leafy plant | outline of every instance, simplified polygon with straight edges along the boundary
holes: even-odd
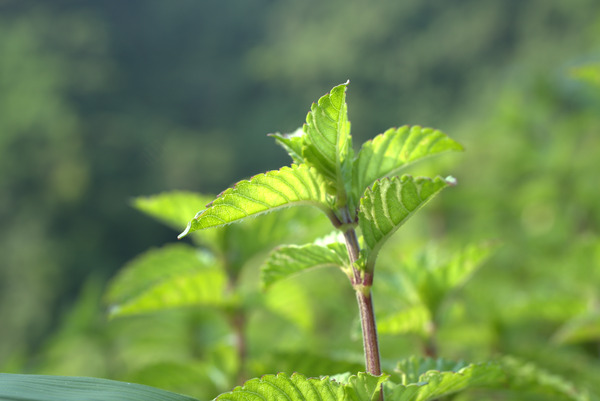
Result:
[[[173,307],[208,308],[218,310],[234,333],[237,358],[231,363],[220,361],[219,372],[234,377],[236,382],[244,384],[218,396],[219,400],[286,399],[294,401],[329,400],[369,401],[386,398],[392,400],[434,400],[473,388],[486,387],[497,390],[524,389],[558,399],[584,400],[586,396],[574,390],[571,384],[530,364],[509,358],[473,364],[437,359],[436,328],[443,323],[442,313],[455,294],[490,254],[493,248],[487,245],[469,246],[444,263],[435,263],[425,258],[403,265],[400,274],[386,277],[388,287],[395,287],[405,307],[398,313],[384,315],[381,326],[386,333],[415,333],[421,338],[426,358],[413,357],[399,362],[391,369],[381,361],[372,292],[378,256],[395,231],[443,190],[457,183],[453,177],[417,178],[410,175],[396,175],[405,167],[424,158],[445,152],[462,150],[462,146],[438,130],[418,126],[393,128],[367,142],[354,155],[346,102],[347,83],[335,87],[312,106],[302,129],[290,134],[273,134],[274,139],[290,154],[294,164],[238,182],[212,200],[189,222],[179,238],[192,234],[193,245],[179,244],[148,251],[131,262],[113,281],[107,295],[112,317],[152,312]],[[256,290],[243,284],[243,267],[257,258],[263,261],[259,278],[262,289],[270,289],[288,277],[319,267],[337,267],[348,279],[357,299],[363,342],[366,373],[348,373],[310,378],[298,373],[291,375],[284,373],[248,379],[250,368],[247,356],[247,318],[253,309],[270,307]],[[130,400],[155,399],[187,400],[191,398],[144,387],[93,379],[0,375],[0,400],[54,400],[56,390],[66,399],[89,397],[104,397],[127,389]],[[209,199],[199,194],[171,193],[136,200],[136,207],[176,228]],[[327,217],[331,227],[322,230],[319,216],[294,210],[269,214],[258,219],[246,219],[292,206],[312,206]],[[285,307],[285,314],[293,320],[300,306]]]

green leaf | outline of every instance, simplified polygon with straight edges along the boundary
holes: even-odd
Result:
[[[345,200],[346,187],[349,186],[352,172],[352,161],[353,155],[350,132],[350,125],[347,114],[347,106],[345,100],[348,82],[333,88],[330,93],[320,98],[318,103],[312,105],[304,126],[304,131],[307,135],[306,145],[302,151],[302,155],[307,164],[314,166],[323,176],[329,180],[332,189],[336,192],[341,201]]]
[[[383,316],[382,318],[378,318],[377,323],[378,332],[381,334],[405,334],[410,333],[425,336],[431,331],[431,315],[429,311],[424,305],[419,304],[411,306],[391,315]]]
[[[180,234],[178,238],[182,238],[191,232],[202,229],[222,226],[250,216],[257,215],[293,205],[310,205],[318,207],[325,212],[328,216],[332,215],[326,191],[326,183],[314,170],[306,165],[294,165],[254,176],[249,180],[240,181],[235,186],[224,191],[204,210],[200,211],[189,223],[185,231]]]
[[[263,287],[267,288],[276,282],[308,269],[322,267],[339,267],[343,269],[349,265],[349,261],[346,249],[344,244],[339,242],[324,244],[315,243],[300,246],[294,245],[280,246],[273,250],[264,264],[261,269],[261,280]]]
[[[368,270],[372,269],[377,253],[385,241],[418,210],[423,206],[443,189],[454,183],[452,178],[445,179],[438,177],[434,179],[424,178],[414,178],[408,175],[400,177],[386,178],[376,181],[372,188],[368,188],[360,201],[359,222],[366,246],[365,252],[367,256],[366,265]]]
[[[382,383],[386,381],[389,377],[388,375],[373,376],[373,375],[365,373],[359,373],[356,375],[350,376],[347,384],[345,387],[346,393],[350,400],[357,401],[367,400],[372,401],[379,399],[380,392]]]
[[[345,399],[345,387],[342,385],[331,380],[327,377],[320,379],[308,378],[299,374],[294,374],[290,377],[282,373],[275,375],[266,375],[259,379],[252,379],[248,381],[241,387],[237,387],[231,392],[220,395],[215,399],[222,401],[228,400],[235,401],[261,400],[266,401],[277,401],[281,400],[294,401],[336,401]]]
[[[175,229],[180,230],[186,226],[190,217],[214,198],[195,193],[182,191],[174,191],[151,196],[136,197],[133,201],[133,206],[139,210]]]
[[[570,344],[586,342],[592,342],[600,340],[600,311],[596,310],[592,310],[578,315],[569,320],[557,331],[553,337],[553,342],[560,344]]]
[[[422,301],[429,309],[433,317],[437,314],[443,302],[448,298],[449,294],[462,287],[483,264],[497,247],[488,243],[479,243],[470,245],[459,251],[446,263],[435,266],[423,266],[415,265],[412,269],[414,272],[413,276],[418,276],[416,284]]]
[[[377,179],[392,175],[396,175],[399,170],[410,164],[426,157],[448,151],[462,151],[463,147],[440,131],[429,128],[423,128],[419,126],[404,126],[399,128],[392,128],[363,144],[354,164],[355,191],[360,194]]]
[[[585,65],[574,68],[571,71],[571,76],[582,81],[594,86],[600,89],[600,63],[591,63],[586,65]]]
[[[276,142],[285,149],[296,164],[300,164],[305,162],[304,158],[302,155],[302,150],[305,145],[305,141],[306,135],[302,127],[291,133],[285,134],[275,133],[269,135],[275,138]]]
[[[443,360],[436,360],[421,358],[412,358],[399,364],[398,369],[403,375],[403,383],[395,386],[391,385],[386,386],[385,391],[386,399],[398,401],[410,400],[421,401],[434,400],[447,395],[473,388],[488,387],[498,387],[506,383],[506,375],[500,364],[491,362],[478,364],[472,364],[465,366],[461,363],[456,363]]]
[[[193,305],[222,305],[224,301],[224,292],[226,284],[226,277],[216,260],[206,253],[184,244],[176,244],[148,251],[144,253],[126,265],[110,283],[106,298],[110,306],[110,316],[124,315],[154,311],[168,308]]]
[[[95,400],[144,401],[197,401],[196,399],[151,387],[142,385],[97,378],[54,376],[11,374],[0,373],[0,400],[7,401],[72,401]]]

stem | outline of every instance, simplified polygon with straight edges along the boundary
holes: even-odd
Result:
[[[355,263],[358,259],[360,253],[360,249],[354,228],[350,228],[344,231],[346,246],[352,266],[353,275],[351,279],[352,286],[355,289],[360,315],[366,366],[367,373],[377,376],[381,375],[381,367],[376,324],[371,292],[373,280],[373,273],[359,270]],[[345,223],[350,222],[350,217],[346,208],[343,217]]]

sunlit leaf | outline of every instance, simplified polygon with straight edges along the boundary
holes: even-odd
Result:
[[[224,301],[224,290],[226,282],[226,277],[219,265],[211,256],[192,247],[182,244],[175,244],[148,251],[127,264],[113,280],[110,284],[107,295],[111,316],[140,313],[174,307],[194,305],[221,305]]]
[[[243,386],[237,387],[231,392],[223,394],[217,397],[217,400],[226,401],[224,400],[241,401],[255,400],[272,401],[286,400],[291,401],[333,401],[344,400],[345,394],[344,386],[338,383],[332,381],[327,377],[320,379],[307,378],[299,374],[294,374],[290,377],[281,373],[277,375],[266,375],[258,379],[252,379],[246,382]]]
[[[19,374],[8,374],[0,373],[0,400],[7,401],[72,401],[95,400],[144,401],[197,401],[196,399],[147,386],[136,384],[96,378],[57,376],[29,375]]]
[[[445,179],[438,177],[434,179],[424,178],[416,178],[406,175],[401,177],[385,178],[375,182],[372,188],[368,188],[360,202],[359,223],[366,245],[367,257],[366,263],[368,268],[372,268],[376,255],[385,241],[418,210],[442,190],[453,183],[453,178]]]
[[[350,125],[347,114],[347,106],[345,100],[348,82],[333,88],[330,93],[320,98],[318,102],[312,105],[306,119],[304,130],[307,135],[306,145],[303,149],[302,156],[307,163],[313,166],[325,177],[331,182],[339,197],[343,197],[351,176],[352,159],[353,155],[350,132]]]
[[[268,287],[278,281],[298,273],[307,269],[321,267],[338,267],[342,268],[349,264],[347,253],[344,244],[337,242],[327,244],[310,244],[299,246],[295,245],[281,246],[273,250],[264,264],[261,269],[261,282],[264,287]]]
[[[405,126],[390,129],[363,144],[354,164],[355,184],[356,191],[360,194],[377,179],[396,174],[401,169],[412,163],[429,156],[448,151],[458,151],[463,150],[462,146],[440,131],[429,128],[423,128],[419,126]]]
[[[294,165],[255,176],[248,180],[241,181],[221,194],[204,210],[200,211],[179,236],[180,239],[191,232],[202,229],[222,226],[249,217],[276,210],[283,207],[298,205],[310,205],[321,208],[328,216],[331,212],[329,208],[325,182],[313,169],[305,165]]]

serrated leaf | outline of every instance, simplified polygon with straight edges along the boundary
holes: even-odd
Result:
[[[251,400],[274,401],[284,400],[291,401],[333,401],[344,400],[345,394],[344,386],[338,383],[332,381],[327,377],[320,379],[308,378],[299,374],[294,374],[290,377],[282,373],[275,375],[266,375],[259,379],[252,379],[248,381],[241,387],[237,387],[231,392],[223,394],[217,397],[216,400],[247,401]]]
[[[291,133],[283,134],[278,133],[270,134],[270,136],[274,137],[277,143],[284,148],[295,163],[300,164],[305,162],[302,154],[302,150],[305,145],[305,141],[306,135],[302,127]]]
[[[295,245],[281,246],[273,250],[264,264],[261,269],[261,282],[263,287],[267,288],[276,282],[308,269],[322,267],[338,267],[342,268],[349,264],[347,253],[345,247],[342,243],[333,243],[325,245],[315,244],[310,244],[299,246]]]
[[[194,305],[221,305],[224,301],[224,291],[226,284],[226,276],[214,258],[190,246],[182,244],[176,244],[145,252],[126,265],[112,281],[107,292],[106,299],[110,306],[110,316],[134,314],[176,307]]]
[[[302,156],[307,163],[313,166],[326,178],[330,181],[331,188],[337,192],[339,198],[345,199],[346,187],[349,186],[352,172],[352,161],[353,155],[350,132],[350,124],[348,120],[345,98],[348,82],[333,88],[329,93],[320,98],[318,102],[313,104],[307,116],[304,131],[308,137],[302,152]]]
[[[411,358],[407,363],[399,363],[399,369],[405,376],[403,383],[396,386],[386,386],[386,398],[401,401],[407,400],[421,401],[434,400],[447,395],[473,388],[488,387],[498,387],[506,382],[506,376],[502,368],[499,364],[491,362],[478,364],[472,364],[465,366],[461,363],[455,363],[443,360],[436,360],[421,358]],[[408,367],[409,372],[402,371]],[[455,370],[444,370],[449,368]]]
[[[202,229],[222,226],[249,217],[276,210],[280,208],[296,205],[311,205],[319,208],[330,216],[331,212],[328,203],[325,181],[318,175],[314,169],[302,164],[283,168],[255,176],[248,180],[238,182],[233,188],[229,188],[218,196],[206,209],[199,212],[189,223],[185,231],[180,234],[178,238],[182,238],[191,232]]]
[[[186,396],[147,386],[136,384],[96,378],[15,374],[0,373],[0,400],[7,401],[71,401],[94,400],[143,401],[197,401],[196,399]]]
[[[443,189],[450,185],[449,180],[438,177],[434,179],[424,178],[414,178],[408,175],[400,177],[386,178],[376,181],[372,188],[368,188],[360,201],[359,218],[359,224],[365,241],[367,258],[366,263],[367,269],[371,269],[378,251],[386,240],[419,209],[423,206]]]
[[[384,383],[389,377],[389,375],[374,376],[366,373],[359,373],[356,375],[350,376],[346,385],[344,386],[349,400],[356,401],[360,401],[364,400],[373,401],[379,398],[382,383]]]
[[[458,151],[463,150],[462,146],[440,131],[429,128],[423,128],[419,126],[405,126],[398,128],[392,128],[363,144],[354,164],[355,191],[360,194],[377,180],[389,175],[396,175],[399,170],[414,162],[430,156],[448,151]]]
[[[177,230],[180,230],[188,224],[190,216],[194,215],[198,210],[202,208],[214,198],[212,197],[191,192],[179,191],[172,191],[150,196],[135,197],[132,203],[135,208]]]

